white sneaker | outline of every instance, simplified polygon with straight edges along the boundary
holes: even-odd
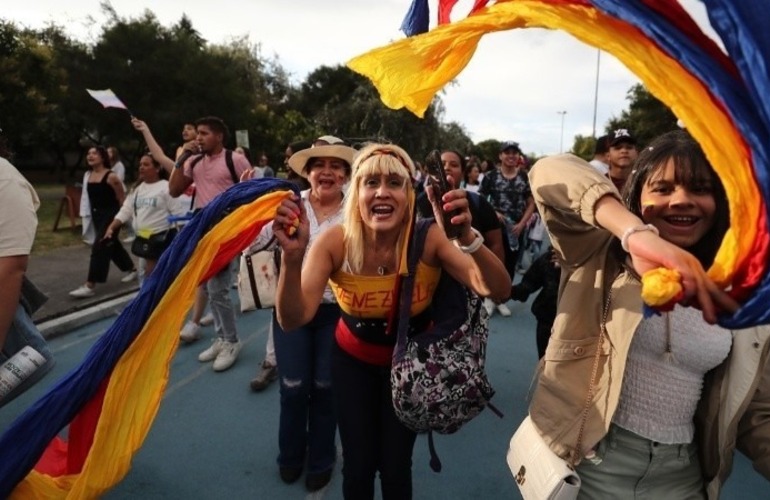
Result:
[[[199,323],[202,326],[209,326],[213,324],[214,322],[214,317],[213,315],[210,311],[208,314],[204,315],[201,319]]]
[[[120,281],[123,283],[128,283],[133,281],[136,280],[137,276],[137,272],[135,271],[129,271]]]
[[[224,371],[231,367],[235,362],[241,349],[241,343],[238,341],[234,342],[221,341],[221,348],[215,359],[212,367],[214,371]]]
[[[507,317],[511,316],[511,312],[509,308],[503,303],[497,305],[497,309],[501,316],[506,317]]]
[[[78,288],[74,290],[69,292],[69,296],[76,298],[86,298],[91,297],[95,295],[94,289],[87,286],[88,285],[83,285]]]
[[[208,362],[213,360],[217,358],[219,354],[222,350],[226,342],[222,338],[217,337],[209,348],[199,354],[198,359],[201,362]]]
[[[180,333],[180,340],[187,343],[191,343],[201,338],[200,326],[189,320],[184,326]]]
[[[487,312],[490,318],[493,314],[495,310],[495,303],[489,298],[485,298],[483,303],[483,307],[485,308]]]

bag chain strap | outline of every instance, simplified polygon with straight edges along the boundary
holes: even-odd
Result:
[[[579,456],[583,453],[581,450],[584,431],[590,405],[594,395],[595,384],[601,352],[606,334],[606,324],[612,296],[612,288],[610,284],[607,298],[605,302],[603,311],[599,338],[593,362],[592,370],[589,387],[583,410],[575,449],[572,454],[570,464],[575,466],[583,459]]]

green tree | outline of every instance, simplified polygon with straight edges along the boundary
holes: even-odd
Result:
[[[589,136],[584,136],[579,134],[574,137],[574,142],[570,152],[588,161],[593,159],[596,142],[596,138]]]
[[[17,156],[16,162],[21,169],[37,163],[52,164],[54,173],[60,178],[64,177],[65,169],[72,169],[80,160],[78,145],[84,121],[74,110],[71,99],[71,80],[89,59],[85,46],[67,38],[60,27],[50,26],[38,31],[17,28],[12,22],[0,21],[0,107],[4,120],[5,132]]]
[[[488,139],[480,142],[475,145],[471,153],[482,159],[486,159],[495,163],[498,162],[501,144],[501,141],[494,139]]]
[[[335,67],[322,66],[311,72],[301,86],[295,108],[309,120],[316,134],[329,133],[361,141],[366,140],[391,141],[403,147],[416,159],[422,159],[430,149],[442,146],[442,139],[458,139],[458,127],[448,127],[443,136],[440,122],[441,102],[437,96],[422,120],[406,110],[391,110],[382,103],[374,86],[364,77],[340,65]]]
[[[251,148],[273,152],[282,147],[283,141],[274,131],[282,129],[282,114],[278,109],[281,102],[285,101],[288,88],[284,73],[272,74],[278,63],[262,58],[258,44],[251,44],[247,38],[235,39],[224,45],[208,45],[185,15],[171,28],[164,28],[150,10],[135,19],[120,18],[114,11],[107,9],[109,20],[94,48],[94,70],[90,76],[90,88],[112,88],[134,113],[149,122],[158,141],[170,151],[179,141],[179,132],[183,123],[207,115],[220,116],[232,131],[226,146],[235,147],[235,130],[249,131]],[[143,146],[130,124],[125,112],[101,109],[94,103],[88,110],[88,117],[99,139],[117,146],[135,163],[135,156]]]
[[[677,128],[677,118],[666,105],[656,98],[641,84],[636,84],[627,92],[627,99],[629,103],[629,108],[621,112],[620,116],[611,118],[608,122],[606,132],[621,128],[627,128],[637,140],[639,148],[643,146],[659,135]]]

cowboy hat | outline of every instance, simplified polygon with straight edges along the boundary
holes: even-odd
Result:
[[[308,161],[312,158],[328,157],[341,159],[346,162],[349,166],[352,165],[356,150],[342,144],[325,144],[323,145],[315,145],[297,152],[292,155],[288,161],[289,167],[300,176],[307,177],[307,173],[305,167]],[[324,140],[324,142],[329,142],[325,136],[317,140]]]

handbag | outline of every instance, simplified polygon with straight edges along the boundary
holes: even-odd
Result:
[[[545,442],[528,415],[511,438],[507,455],[507,462],[522,495],[525,500],[571,500],[576,499],[581,486],[581,481],[574,468],[569,462],[556,455]]]
[[[280,266],[280,252],[278,248],[268,250],[275,240],[275,235],[267,243],[254,253],[241,256],[237,285],[241,313],[257,309],[264,309],[274,307]]]
[[[171,243],[178,231],[176,228],[169,228],[168,230],[157,233],[153,233],[149,235],[143,235],[142,231],[138,231],[131,247],[131,252],[136,256],[148,259],[157,260]]]
[[[581,481],[574,467],[579,461],[579,454],[582,447],[582,439],[590,404],[593,398],[600,357],[606,332],[606,321],[611,300],[611,286],[604,307],[599,338],[593,363],[589,387],[582,414],[573,460],[563,459],[551,450],[537,429],[529,416],[524,419],[510,440],[507,456],[507,463],[524,500],[573,500],[577,498],[581,485]]]

